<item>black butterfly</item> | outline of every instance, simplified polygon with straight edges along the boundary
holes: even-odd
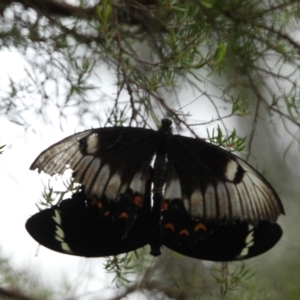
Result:
[[[42,152],[30,168],[51,174],[63,173],[66,168],[71,168],[76,182],[83,184],[84,192],[74,195],[72,199],[65,200],[59,205],[36,214],[27,221],[26,227],[30,234],[41,244],[56,251],[82,256],[104,256],[128,252],[150,243],[152,255],[159,255],[161,246],[164,245],[180,253],[197,258],[218,261],[237,260],[255,256],[266,251],[276,244],[282,234],[280,226],[275,223],[279,215],[285,212],[278,196],[266,179],[244,161],[231,153],[204,141],[171,134],[171,120],[163,119],[161,128],[157,131],[147,129],[118,127],[94,129],[82,132],[66,138]],[[153,200],[149,193],[153,184]],[[150,165],[155,155],[153,170]]]

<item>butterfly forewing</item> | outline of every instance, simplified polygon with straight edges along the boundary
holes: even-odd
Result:
[[[55,144],[42,152],[30,167],[33,170],[37,168],[39,172],[42,171],[51,175],[56,174],[62,174],[66,168],[70,168],[74,173],[75,182],[85,185],[85,193],[90,196],[96,196],[100,197],[107,192],[106,196],[113,200],[118,193],[127,189],[131,185],[142,188],[136,192],[141,192],[145,189],[133,180],[146,174],[155,151],[156,141],[155,131],[151,130],[134,128],[115,127],[113,128],[104,128],[88,130],[69,137]]]
[[[239,220],[246,220],[254,223],[263,220],[276,221],[278,216],[284,212],[280,199],[275,191],[265,178],[244,161],[231,153],[199,139],[193,139],[176,135],[172,137],[168,153],[169,162],[173,165],[166,184],[166,190],[173,185],[177,190],[181,190],[182,194],[176,197],[175,193],[171,193],[174,198],[180,198],[184,201],[185,207],[192,217],[209,221],[214,220],[232,222]],[[180,183],[180,188],[176,186]]]

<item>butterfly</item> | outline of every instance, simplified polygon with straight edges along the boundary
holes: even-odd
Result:
[[[63,200],[59,205],[35,214],[26,223],[27,230],[39,243],[55,251],[81,256],[92,257],[113,255],[131,251],[148,244],[151,248],[151,255],[158,256],[163,245],[181,254],[200,259],[216,261],[225,261],[249,258],[263,253],[275,245],[282,235],[282,230],[276,222],[279,215],[284,213],[284,208],[276,192],[267,180],[247,163],[230,152],[202,140],[172,134],[170,119],[163,119],[160,130],[156,131],[150,129],[126,127],[116,127],[93,129],[72,135],[53,145],[41,153],[33,163],[31,169],[37,169],[51,175],[64,173],[69,167],[73,172],[74,181],[82,184],[82,191],[73,195],[72,199]]]

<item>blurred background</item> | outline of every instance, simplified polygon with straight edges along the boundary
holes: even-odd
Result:
[[[0,210],[0,299],[236,299],[300,299],[300,243],[298,226],[300,210],[299,109],[299,21],[300,7],[298,1],[178,1],[117,0],[87,1],[9,1],[0,2],[0,146],[5,145],[0,156],[1,203]],[[173,133],[208,139],[244,158],[268,179],[280,196],[287,214],[278,219],[284,233],[278,244],[265,254],[243,262],[215,263],[188,258],[164,248],[159,258],[150,257],[148,246],[136,252],[108,258],[86,259],[56,253],[38,245],[25,230],[24,224],[29,217],[38,211],[36,204],[42,199],[42,193],[50,181],[59,191],[64,188],[59,179],[28,170],[29,166],[41,151],[68,135],[87,129],[115,125],[147,127],[155,129],[164,116],[173,120]],[[239,147],[240,138],[245,138],[244,147]],[[222,136],[217,139],[218,127]],[[237,137],[231,136],[235,129]]]

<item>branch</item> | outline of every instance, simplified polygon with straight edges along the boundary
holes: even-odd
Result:
[[[4,296],[5,298],[7,297],[8,299],[25,300],[35,300],[35,298],[30,297],[23,295],[18,292],[10,290],[8,290],[4,288],[0,287],[0,296]]]
[[[95,15],[96,6],[88,8],[84,8],[80,6],[76,6],[61,2],[58,2],[54,0],[45,0],[41,1],[37,0],[3,0],[0,2],[2,7],[4,3],[4,8],[6,8],[13,3],[17,3],[21,4],[26,8],[30,8],[40,12],[45,15],[48,14],[52,14],[65,17],[84,17],[91,16]]]
[[[26,8],[30,8],[40,13],[45,16],[50,15],[65,17],[87,18],[92,19],[97,16],[97,9],[101,4],[101,0],[96,5],[89,7],[76,6],[63,2],[59,2],[55,0],[0,0],[0,13],[4,11],[10,5],[13,3],[17,3],[21,4]],[[140,25],[144,26],[145,19],[141,14],[142,9],[147,15],[148,11],[148,7],[155,7],[156,3],[156,0],[127,0],[118,7],[118,13],[119,23],[127,24],[132,25]],[[138,8],[135,6],[138,5]]]

